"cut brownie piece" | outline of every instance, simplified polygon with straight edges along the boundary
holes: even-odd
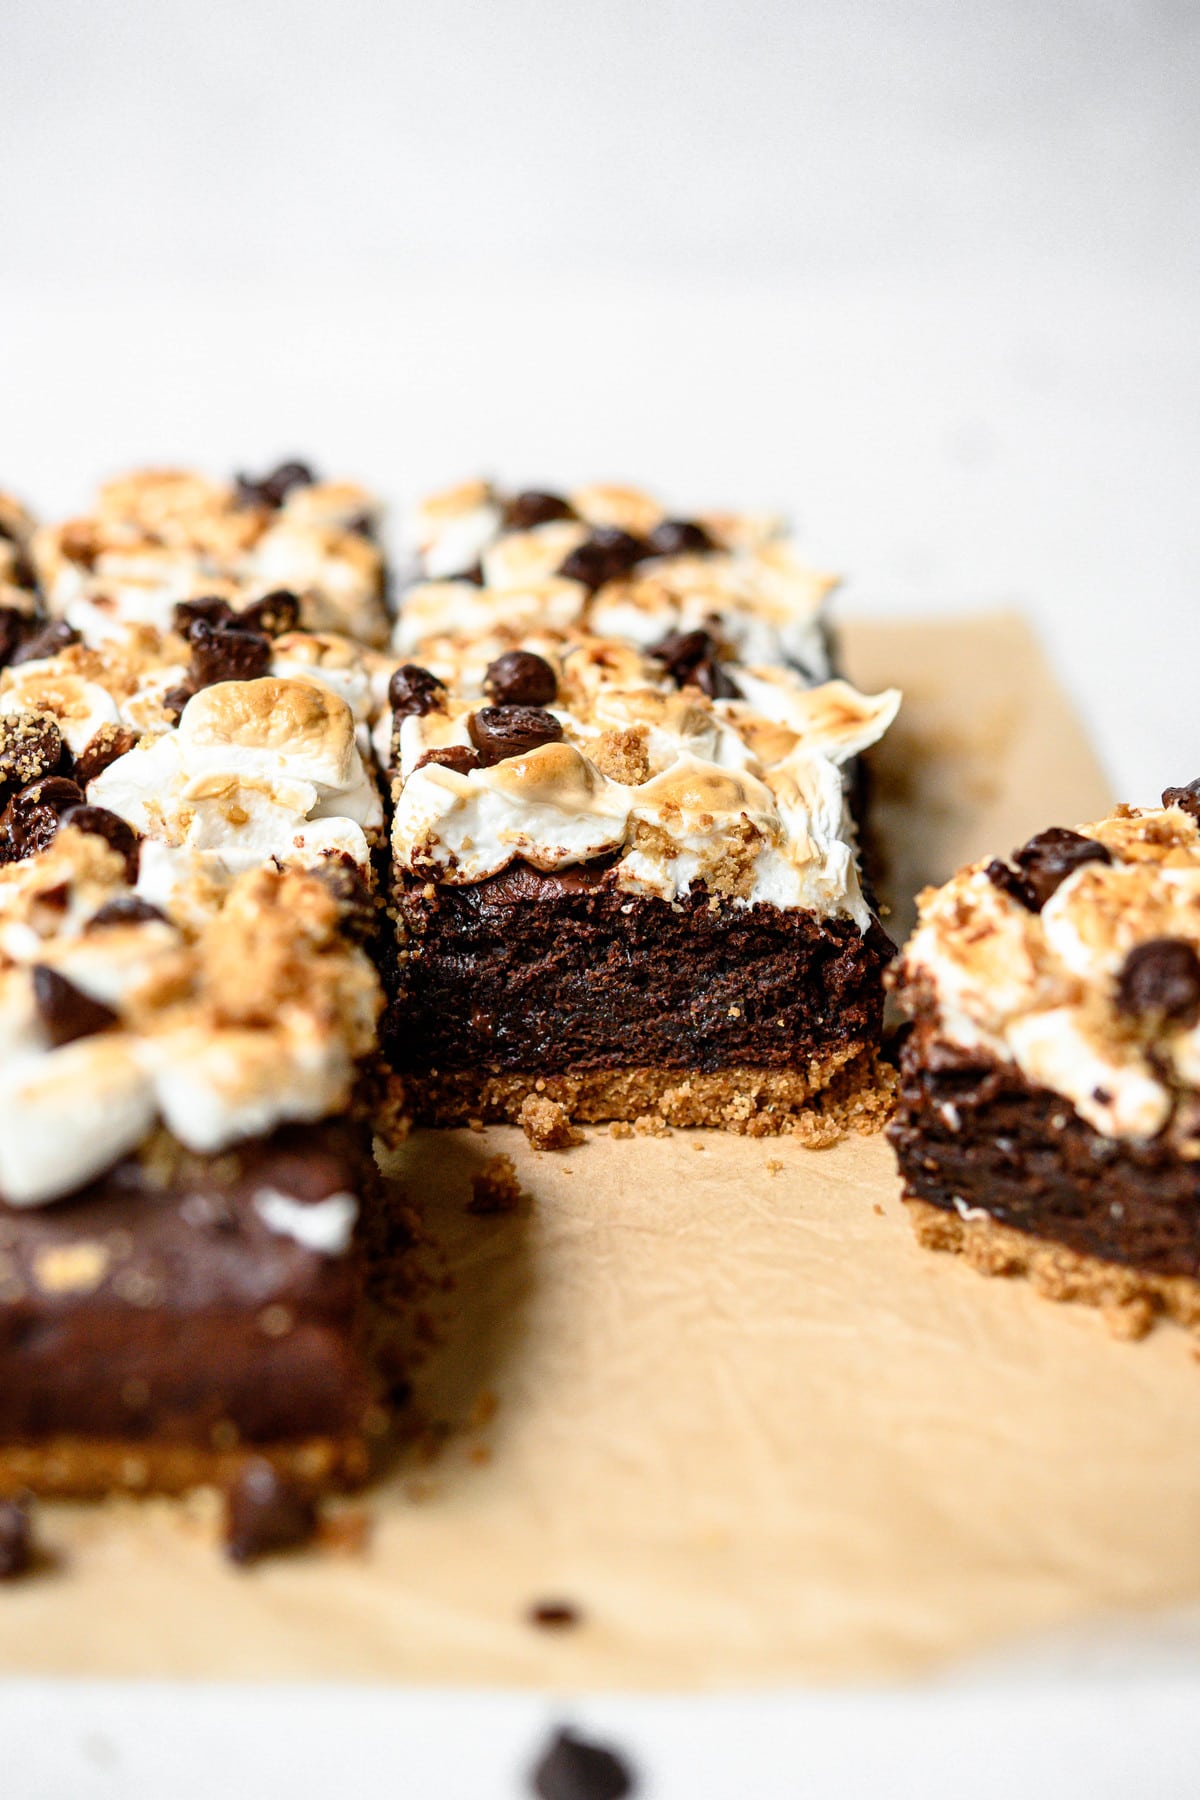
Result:
[[[0,870],[0,1485],[85,1494],[115,1486],[173,1488],[219,1476],[232,1454],[247,1443],[315,1482],[362,1475],[371,1391],[361,1320],[363,1275],[355,1219],[374,1191],[367,1108],[381,994],[335,868],[320,873],[267,867],[242,875],[220,897],[170,919],[131,891],[123,849],[67,821],[34,852]]]
[[[960,1251],[987,1273],[1026,1273],[1049,1296],[1109,1306],[1125,1331],[1141,1330],[1159,1308],[1192,1326],[1200,1322],[1200,786],[1167,791],[1161,810],[1118,809],[1111,818],[1070,831],[1045,831],[1005,860],[976,864],[921,897],[918,925],[897,972],[897,987],[915,1023],[902,1051],[900,1103],[891,1131],[918,1237],[933,1247]]]
[[[383,644],[388,630],[383,556],[375,540],[379,509],[372,497],[354,483],[318,481],[305,465],[291,462],[259,479],[216,482],[191,472],[148,469],[104,484],[88,513],[34,534],[31,553],[49,612],[95,643],[123,624],[148,624],[166,631],[176,603],[217,596],[241,610],[282,589],[298,599],[301,623],[314,629],[346,632],[368,644]]]
[[[824,644],[811,578],[767,578],[760,539],[745,520],[668,521],[654,503],[623,490],[586,490],[561,503],[568,513],[541,518],[551,498],[477,499],[501,534],[483,548],[482,581],[425,582],[405,597],[396,642],[410,658],[392,677],[393,741],[376,749],[394,767],[393,892],[399,930],[388,1050],[420,1115],[443,1123],[469,1117],[516,1118],[530,1092],[544,1093],[582,1120],[658,1118],[758,1132],[801,1130],[820,1142],[851,1119],[878,1124],[882,1110],[877,1062],[884,968],[892,949],[861,889],[849,797],[853,762],[890,724],[900,696],[866,697],[836,678],[815,684],[788,660],[788,647]],[[631,596],[642,577],[612,572],[635,552],[645,559],[645,590]],[[435,566],[450,556],[440,541],[425,544]],[[770,656],[758,663],[744,654],[760,637]]]

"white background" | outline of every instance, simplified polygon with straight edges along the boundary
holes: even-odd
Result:
[[[522,481],[629,475],[688,503],[775,502],[798,514],[813,555],[849,572],[848,607],[899,612],[1016,603],[1033,613],[1124,797],[1143,801],[1200,771],[1195,695],[1200,658],[1199,7],[1190,0],[792,0],[442,0],[420,7],[398,0],[0,0],[0,479],[49,511],[78,505],[98,475],[154,458],[251,467],[297,451],[402,496],[480,466]],[[1178,1674],[1118,1700],[1091,1675],[1057,1711],[1031,1696],[996,1701],[863,1702],[856,1727],[832,1701],[622,1715],[671,1795],[854,1794],[910,1792],[900,1764],[918,1766],[930,1795],[974,1731],[994,1772],[1018,1766],[1026,1793],[1183,1792],[1168,1774],[1195,1697]],[[509,1775],[550,1709],[477,1705],[451,1739],[460,1774],[419,1763],[439,1714],[379,1698],[254,1702],[71,1695],[10,1690],[4,1800],[216,1792],[166,1780],[152,1754],[178,1731],[250,1745],[291,1717],[307,1749],[277,1765],[297,1800],[332,1779],[313,1745],[356,1732],[377,1754],[363,1792],[482,1796],[517,1792]],[[736,1774],[745,1744],[757,1745],[754,1779]],[[880,1786],[878,1758],[892,1745],[894,1782]],[[256,1764],[256,1795],[272,1793],[269,1762]]]

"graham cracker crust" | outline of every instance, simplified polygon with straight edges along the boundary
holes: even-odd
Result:
[[[904,1198],[917,1240],[924,1248],[962,1255],[972,1268],[987,1276],[1025,1277],[1041,1297],[1057,1302],[1072,1302],[1100,1308],[1113,1335],[1128,1340],[1145,1336],[1159,1315],[1166,1315],[1192,1331],[1200,1332],[1200,1280],[1182,1275],[1163,1276],[1106,1260],[1027,1233],[986,1216],[966,1219],[919,1199]]]
[[[0,1445],[0,1496],[29,1492],[48,1498],[93,1498],[112,1493],[143,1494],[178,1494],[203,1485],[220,1486],[232,1477],[250,1453],[268,1460],[284,1475],[323,1491],[360,1487],[370,1472],[370,1455],[362,1437],[320,1438],[217,1450],[195,1445],[116,1439],[91,1439],[62,1436],[38,1443]]]
[[[521,1123],[522,1108],[530,1096],[540,1096],[561,1106],[571,1121],[579,1124],[649,1120],[676,1127],[715,1128],[753,1137],[791,1135],[814,1147],[825,1147],[853,1130],[866,1133],[880,1130],[890,1115],[897,1074],[872,1049],[855,1043],[809,1063],[805,1069],[779,1070],[737,1066],[713,1072],[637,1067],[566,1074],[452,1072],[405,1077],[407,1096],[416,1123],[447,1127],[478,1120],[488,1123]]]

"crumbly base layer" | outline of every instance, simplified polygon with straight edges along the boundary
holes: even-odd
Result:
[[[519,1123],[523,1104],[533,1094],[558,1103],[576,1124],[651,1120],[668,1126],[722,1129],[753,1137],[792,1135],[817,1148],[835,1142],[849,1131],[872,1132],[881,1129],[890,1114],[896,1073],[869,1047],[851,1043],[795,1071],[736,1066],[711,1073],[640,1067],[563,1074],[452,1072],[405,1078],[408,1098],[416,1121],[426,1125],[451,1126],[473,1121]]]
[[[371,1460],[366,1441],[359,1436],[311,1438],[290,1443],[279,1442],[218,1450],[200,1446],[146,1441],[58,1436],[41,1443],[0,1445],[0,1496],[29,1492],[45,1497],[93,1498],[112,1493],[147,1494],[178,1494],[202,1485],[220,1486],[230,1479],[249,1454],[269,1460],[281,1473],[321,1491],[358,1488],[370,1474]]]
[[[1200,1280],[1182,1275],[1162,1275],[1106,1260],[1027,1233],[986,1216],[966,1218],[925,1201],[905,1196],[905,1203],[918,1241],[924,1248],[961,1255],[971,1267],[983,1275],[1026,1278],[1041,1297],[1057,1302],[1076,1302],[1101,1309],[1114,1336],[1134,1340],[1145,1335],[1161,1314],[1200,1334]]]

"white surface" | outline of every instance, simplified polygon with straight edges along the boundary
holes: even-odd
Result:
[[[868,611],[1019,603],[1034,615],[1126,798],[1200,774],[1195,696],[1200,654],[1200,344],[1197,339],[1200,9],[1182,0],[1009,0],[1008,4],[617,0],[576,8],[543,0],[339,1],[7,1],[0,59],[0,153],[6,173],[0,260],[0,477],[48,510],[73,506],[100,473],[150,458],[253,467],[295,450],[404,494],[478,466],[543,481],[629,473],[680,500],[778,501],[801,514],[813,553],[852,573],[848,604]],[[889,1794],[1153,1795],[1185,1792],[1200,1749],[1196,1687],[1186,1664],[1134,1682],[1130,1659],[1048,1694],[992,1682],[909,1697],[812,1696],[698,1704],[606,1701],[580,1710],[653,1770],[651,1798]],[[212,1758],[244,1769],[222,1792],[299,1800],[336,1790],[484,1799],[509,1793],[556,1707],[522,1699],[9,1688],[0,1708],[4,1800],[183,1800],[213,1792]]]

